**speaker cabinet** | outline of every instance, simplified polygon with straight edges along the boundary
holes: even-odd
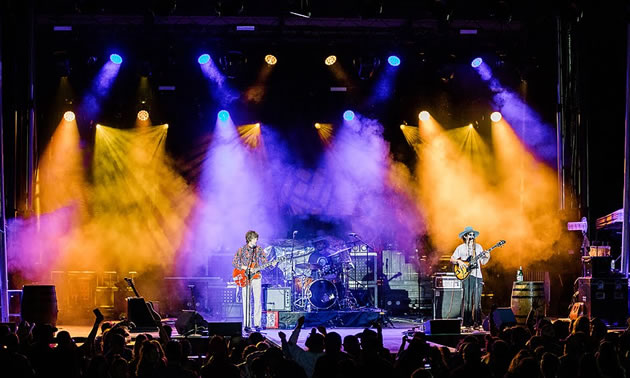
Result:
[[[461,318],[461,310],[463,294],[463,289],[459,288],[436,288],[434,291],[434,319],[448,319]]]
[[[626,319],[628,316],[628,280],[625,278],[602,278],[580,277],[575,282],[575,288],[578,295],[578,301],[584,303],[584,314],[590,318],[597,317],[601,319],[609,325],[622,326],[626,326]]]
[[[268,311],[291,311],[291,293],[289,287],[281,287],[279,288],[266,288],[264,297],[265,309]]]
[[[493,320],[497,329],[501,330],[506,327],[514,326],[517,324],[515,315],[510,307],[499,307],[494,310],[493,315]],[[483,329],[486,331],[490,331],[489,317],[485,317],[483,323]]]

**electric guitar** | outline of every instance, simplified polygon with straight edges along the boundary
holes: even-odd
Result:
[[[481,252],[474,257],[471,256],[464,260],[459,259],[459,261],[463,261],[465,265],[461,267],[457,264],[454,264],[453,270],[456,277],[460,280],[466,279],[470,275],[471,271],[475,269],[478,265],[478,261],[483,258],[491,252],[494,249],[502,246],[506,243],[505,240],[501,240],[493,246],[486,250]]]
[[[259,272],[274,264],[285,260],[286,259],[285,255],[276,259],[265,264],[261,265],[256,268],[250,267],[249,270],[237,268],[234,268],[232,273],[233,279],[237,286],[241,287],[245,287],[250,283],[251,279],[260,278]]]

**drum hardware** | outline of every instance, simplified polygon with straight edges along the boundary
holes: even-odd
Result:
[[[319,265],[310,263],[299,263],[301,264],[296,264],[295,267],[299,269],[302,269],[319,270],[323,268]]]

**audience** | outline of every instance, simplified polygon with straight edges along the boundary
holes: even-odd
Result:
[[[0,325],[0,369],[3,377],[30,378],[50,377],[89,378],[198,378],[203,377],[242,378],[300,378],[304,377],[347,378],[381,377],[392,378],[422,377],[431,378],[487,377],[496,378],[625,378],[630,367],[630,326],[624,332],[609,332],[607,326],[599,319],[578,318],[572,324],[568,321],[541,319],[526,326],[505,327],[481,338],[471,336],[463,337],[455,353],[446,347],[431,347],[423,333],[417,332],[408,337],[404,336],[398,353],[394,355],[383,347],[383,335],[379,324],[356,335],[348,335],[344,339],[336,332],[328,332],[323,326],[310,331],[303,350],[297,343],[305,318],[300,318],[289,339],[280,331],[281,347],[276,346],[260,333],[251,333],[248,338],[213,336],[208,340],[206,358],[191,358],[192,347],[188,339],[170,339],[170,330],[160,325],[159,341],[148,334],[137,334],[133,346],[129,347],[131,340],[125,323],[103,323],[98,314],[89,336],[83,343],[76,343],[68,332],[46,324],[31,326],[24,321],[13,333],[7,325]]]

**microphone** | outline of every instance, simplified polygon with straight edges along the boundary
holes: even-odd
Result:
[[[295,237],[298,233],[297,229],[296,231],[295,229],[293,232],[293,237]]]

